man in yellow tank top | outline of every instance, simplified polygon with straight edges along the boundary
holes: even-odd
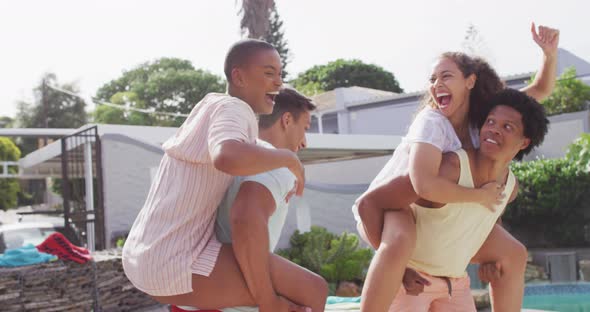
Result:
[[[416,246],[408,264],[408,268],[404,277],[404,289],[400,289],[389,311],[427,312],[446,311],[477,311],[470,292],[469,279],[466,273],[466,267],[476,254],[499,219],[506,205],[514,199],[518,192],[518,183],[509,168],[512,159],[520,159],[541,143],[547,131],[548,121],[540,104],[520,91],[506,89],[495,96],[489,104],[487,117],[481,118],[480,149],[467,151],[461,150],[445,154],[439,171],[439,175],[465,187],[479,187],[491,181],[496,181],[504,186],[504,197],[501,204],[492,212],[477,203],[465,203],[443,204],[431,202],[417,197],[412,188],[398,183],[384,186],[383,193],[396,194],[396,202],[410,203],[411,212],[416,224]]]

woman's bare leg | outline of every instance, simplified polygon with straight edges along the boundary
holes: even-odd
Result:
[[[240,306],[257,306],[249,291],[233,252],[231,245],[223,244],[214,269],[209,277],[193,274],[192,279],[193,291],[190,293],[172,296],[153,297],[161,303],[187,306],[193,306],[202,309],[219,309]],[[311,307],[313,312],[323,312],[328,291],[327,284],[323,278],[318,275],[292,263],[279,256],[270,254],[270,269],[271,277],[276,293],[302,306]]]
[[[320,276],[304,268],[277,255],[272,255],[270,265],[272,282],[276,290],[279,294],[300,305],[311,308],[313,312],[323,312],[325,308],[327,296],[329,291],[327,282]]]
[[[400,210],[401,208],[408,209],[409,205],[419,199],[413,188],[409,175],[405,175],[395,176],[386,183],[375,188],[362,195],[357,202],[358,213],[361,222],[357,227],[363,239],[375,249],[379,247],[382,235],[384,224],[384,216],[386,212]]]
[[[361,305],[361,311],[368,312],[375,312],[388,311],[401,285],[404,272],[408,261],[414,249],[416,240],[416,227],[411,213],[407,210],[402,210],[398,211],[389,211],[385,213],[383,231],[379,247],[371,262],[362,292]]]

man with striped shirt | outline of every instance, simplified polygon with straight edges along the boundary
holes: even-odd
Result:
[[[223,312],[250,312],[259,311],[323,311],[327,294],[327,283],[318,275],[272,253],[277,245],[288,211],[288,200],[294,192],[295,178],[286,168],[280,168],[259,174],[234,178],[218,209],[215,230],[217,238],[221,243],[232,244],[233,250],[247,288],[253,299],[252,306],[224,308]],[[275,98],[275,105],[272,114],[260,116],[258,145],[271,149],[282,148],[296,152],[306,146],[305,131],[309,128],[311,119],[310,113],[315,107],[309,100],[293,89],[283,88]],[[187,311],[191,311],[190,307],[179,307]],[[238,295],[228,293],[227,296]]]

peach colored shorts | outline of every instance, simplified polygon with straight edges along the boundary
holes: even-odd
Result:
[[[447,278],[433,277],[420,271],[420,274],[431,282],[431,286],[424,287],[424,292],[416,296],[408,295],[403,287],[399,290],[388,312],[476,312],[475,304],[470,289],[470,281],[468,276],[460,278]]]

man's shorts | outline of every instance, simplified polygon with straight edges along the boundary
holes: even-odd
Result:
[[[444,278],[431,276],[422,272],[418,273],[431,282],[431,286],[425,286],[424,291],[417,296],[408,295],[402,285],[388,312],[477,312],[471,293],[469,276],[458,278]]]

